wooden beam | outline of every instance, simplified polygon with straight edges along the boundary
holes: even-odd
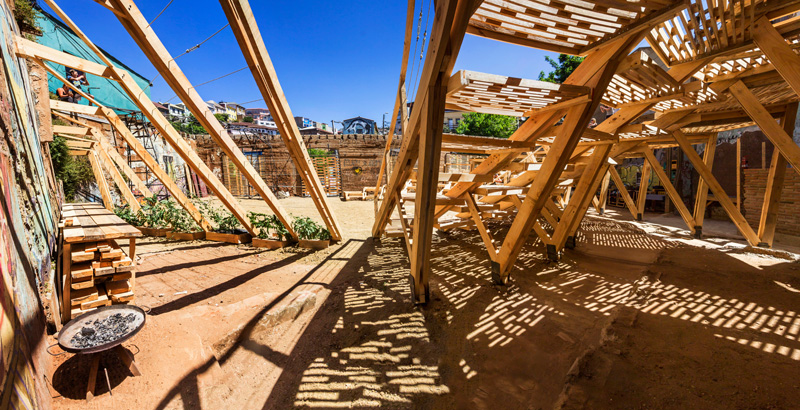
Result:
[[[45,64],[41,60],[37,60],[44,69],[61,81],[66,83],[70,88],[77,92],[88,101],[96,105],[101,116],[105,117],[130,148],[139,156],[146,165],[162,183],[167,190],[198,224],[205,231],[211,230],[210,225],[200,212],[163,169],[159,166],[157,161],[152,157],[139,140],[135,138],[123,122],[112,109],[103,106],[86,93],[69,83],[58,73]],[[85,106],[78,104],[61,102],[50,108],[70,112],[82,113]],[[175,144],[176,152],[181,153]],[[189,145],[181,138],[185,145]],[[174,133],[174,128],[170,127]],[[164,138],[169,142],[169,138]],[[157,112],[154,105],[153,109]]]
[[[435,211],[441,150],[442,127],[444,115],[444,103],[446,96],[446,87],[441,77],[433,84],[428,94],[429,99],[426,103],[426,116],[423,120],[423,127],[420,134],[418,176],[417,180],[413,234],[413,251],[410,256],[411,264],[411,276],[412,298],[415,303],[427,303],[429,299],[429,278],[431,273],[430,258],[432,242],[431,236],[435,219],[434,215]]]
[[[525,239],[535,224],[546,201],[550,200],[551,192],[557,183],[562,171],[569,160],[600,101],[601,93],[594,91],[592,104],[577,105],[570,108],[558,134],[550,148],[539,173],[532,182],[522,206],[506,236],[497,259],[492,265],[492,278],[495,283],[506,284],[512,268],[524,245]],[[595,90],[605,89],[612,78],[619,63],[640,40],[641,36],[634,35],[624,37],[598,48],[582,62],[580,66],[571,74],[565,83],[588,86]],[[595,147],[595,150],[604,150],[612,146],[603,145]],[[599,131],[608,132],[607,128]]]
[[[405,184],[414,165],[418,158],[419,134],[421,127],[421,118],[426,116],[422,110],[427,100],[430,86],[435,79],[436,73],[443,72],[449,77],[455,64],[467,27],[470,18],[480,4],[479,0],[450,0],[437,2],[427,55],[420,76],[420,82],[407,129],[404,133],[398,157],[387,186],[387,191],[395,191]],[[373,236],[380,236],[388,222],[388,216],[394,205],[394,198],[388,197],[380,204],[372,230]],[[448,191],[448,196],[457,197],[461,195],[451,195]],[[442,86],[447,86],[445,81]]]
[[[699,239],[702,237],[702,230],[705,214],[709,189],[707,184],[703,178],[698,178],[698,187],[695,201],[694,216],[695,223],[694,230],[695,237]],[[717,133],[708,138],[705,147],[703,161],[709,169],[712,169],[713,165],[717,142]]]
[[[116,16],[150,61],[169,85],[221,149],[280,220],[292,236],[297,240],[297,235],[292,229],[288,215],[252,164],[242,152],[219,121],[213,114],[161,42],[133,1],[127,0],[109,0],[114,8],[122,13]],[[148,99],[140,108],[146,113],[157,128],[164,134],[173,133],[173,140],[181,137],[158,110],[153,111],[152,103]],[[229,193],[220,198],[231,210],[240,222],[251,234],[256,234],[245,211]],[[118,68],[113,68],[114,76],[132,97],[138,100],[137,105],[146,98],[134,81]],[[306,169],[311,166],[305,162],[305,168],[298,166],[301,176],[307,174]],[[313,197],[318,194],[317,190],[307,184],[307,188]],[[331,236],[339,240],[337,229],[331,229]],[[284,126],[285,119],[278,119],[279,127]],[[228,190],[220,183],[218,190]],[[188,156],[193,158],[191,147],[189,147]],[[292,152],[292,144],[287,143],[287,148]],[[209,179],[217,179],[212,175],[204,175]],[[199,175],[205,172],[196,170]],[[281,131],[282,137],[287,135]],[[273,111],[273,115],[280,115]],[[292,124],[296,125],[291,117]]]
[[[598,202],[597,210],[600,215],[603,215],[606,208],[608,197],[608,191],[610,180],[610,173],[607,171],[604,176],[601,184],[599,198],[598,197],[599,204]]]
[[[91,167],[102,198],[104,207],[113,213],[114,205],[107,182],[100,166],[97,154],[94,150],[90,150],[88,155]]]
[[[567,204],[564,210],[563,216],[556,227],[552,237],[554,242],[547,250],[548,257],[552,260],[557,260],[559,252],[563,249],[568,237],[579,225],[584,214],[588,208],[597,189],[602,175],[604,175],[608,167],[608,158],[611,148],[610,146],[604,146],[597,149],[591,156],[590,161],[583,175],[577,184],[572,198]]]
[[[790,135],[777,123],[749,89],[739,80],[729,88],[730,93],[734,96],[748,114],[775,146],[793,168],[800,174],[800,147],[795,143]]]
[[[757,235],[749,225],[746,220],[738,210],[722,187],[713,175],[710,168],[703,162],[686,137],[680,130],[675,130],[673,135],[681,148],[700,175],[705,181],[717,200],[724,209],[750,245],[755,246],[760,242]]]
[[[772,247],[777,224],[779,207],[781,196],[786,174],[787,162],[781,153],[777,150],[773,150],[772,158],[768,176],[766,189],[763,202],[758,232],[758,236],[762,245]],[[798,106],[797,101],[788,107],[782,121],[783,128],[789,135],[793,135]]]
[[[661,164],[650,149],[644,149],[642,152],[652,168],[660,182],[661,186],[663,186],[668,196],[677,209],[687,225],[689,231],[693,232],[695,227],[695,221],[693,215],[686,206],[677,190],[675,189],[668,176],[664,171]]]
[[[219,0],[258,87],[275,121],[280,134],[315,206],[334,240],[342,241],[342,234],[338,223],[327,202],[327,196],[309,156],[306,147],[288,103],[250,7],[248,0]],[[234,156],[229,155],[264,199],[269,203],[275,212],[283,212],[277,204],[277,200],[257,172],[209,111],[205,117],[211,127],[215,128],[223,148],[228,147]],[[136,24],[132,25],[137,37],[145,36],[157,54],[156,58],[163,62],[168,55],[166,50],[149,27],[144,27],[146,21],[138,10],[132,14]],[[191,99],[200,111],[208,111],[207,106],[192,87],[184,97]],[[183,86],[190,85],[183,75],[179,75],[175,77]],[[167,61],[164,67],[176,72],[177,66]],[[114,2],[134,4],[129,0],[111,0]]]
[[[111,176],[113,181],[121,193],[124,200],[128,204],[132,211],[137,212],[142,208],[122,176],[119,171],[114,165],[111,159],[108,155],[107,152],[102,149],[94,149],[100,164]]]
[[[497,252],[492,235],[488,230],[483,220],[482,220],[480,212],[473,196],[469,193],[465,193],[463,196],[469,209],[470,214],[488,251],[490,260],[494,261],[497,256]]]
[[[758,47],[767,57],[774,67],[790,86],[799,97],[800,95],[800,71],[797,70],[800,65],[800,56],[798,56],[784,38],[772,24],[767,16],[762,16],[752,26],[752,32],[753,40]]]
[[[636,221],[643,221],[643,216],[646,203],[646,197],[649,186],[650,185],[651,175],[650,165],[648,161],[644,161],[641,170],[641,174],[637,199],[637,208]]]
[[[120,168],[127,178],[131,181],[134,186],[143,196],[148,197],[152,196],[153,194],[146,185],[130,167],[127,162],[109,142],[104,134],[94,127],[89,127],[91,134],[99,145],[101,150],[105,151],[116,165]],[[52,114],[66,121],[81,125],[87,125],[71,117],[60,112],[51,110]]]
[[[395,121],[399,114],[401,118],[401,135],[404,135],[408,114],[406,90],[406,76],[410,51],[411,40],[413,29],[415,6],[415,0],[408,0],[407,4],[406,21],[400,77],[399,78],[398,90],[391,118],[391,126],[389,130],[379,172],[376,183],[375,192],[373,199],[375,211],[377,214],[379,205],[378,204],[383,178],[388,165],[388,160],[395,131],[396,126]]]
[[[631,197],[618,172],[617,171],[615,166],[611,166],[609,169],[610,176],[616,186],[619,193],[622,196],[625,203],[632,216],[633,219],[636,219],[637,213],[637,207],[635,203]]]

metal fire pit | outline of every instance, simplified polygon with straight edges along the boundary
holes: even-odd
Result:
[[[111,305],[98,308],[91,312],[86,313],[74,319],[64,326],[58,336],[58,344],[64,351],[81,354],[87,354],[101,352],[115,347],[128,340],[138,333],[145,324],[146,314],[142,308],[132,305]],[[124,315],[132,314],[136,315],[134,321],[130,323],[128,332],[118,337],[113,341],[91,347],[81,348],[73,345],[71,341],[74,335],[80,332],[88,323],[97,320],[103,320],[117,313]]]

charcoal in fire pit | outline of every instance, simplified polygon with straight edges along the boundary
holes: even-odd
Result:
[[[126,335],[129,331],[129,325],[136,320],[136,315],[132,313],[125,315],[120,313],[116,313],[105,318],[88,322],[71,338],[70,343],[74,346],[81,349],[94,347],[114,341]]]

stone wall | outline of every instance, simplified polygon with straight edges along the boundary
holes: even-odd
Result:
[[[793,235],[800,235],[800,176],[790,167],[787,171],[779,207],[778,222],[776,232]],[[748,223],[757,230],[759,224],[769,168],[759,169],[751,168],[743,170],[743,211]]]
[[[386,136],[380,135],[312,135],[303,136],[307,149],[325,149],[338,155],[342,190],[359,191],[368,186],[374,186],[379,172],[386,143]],[[275,191],[283,191],[298,196],[302,190],[302,184],[287,149],[280,136],[261,135],[257,137],[232,135],[235,142],[249,158],[269,187]],[[256,195],[252,188],[247,189],[247,184],[219,147],[207,135],[186,136],[196,144],[197,152],[215,174],[221,177],[226,186],[236,195]],[[400,145],[400,137],[395,137],[393,143],[394,148]]]

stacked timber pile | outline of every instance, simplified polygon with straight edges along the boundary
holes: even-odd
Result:
[[[70,296],[71,312],[73,317],[95,309],[100,306],[105,306],[113,304],[126,304],[134,301],[135,265],[114,240],[103,241],[74,244],[72,248],[70,273],[71,279],[71,292]]]
[[[141,232],[124,221],[99,204],[93,203],[64,204],[62,208],[62,277],[58,288],[62,290],[60,310],[63,322],[101,306],[134,303],[135,262],[135,238],[141,236]],[[118,241],[128,240],[128,255],[120,248]]]

